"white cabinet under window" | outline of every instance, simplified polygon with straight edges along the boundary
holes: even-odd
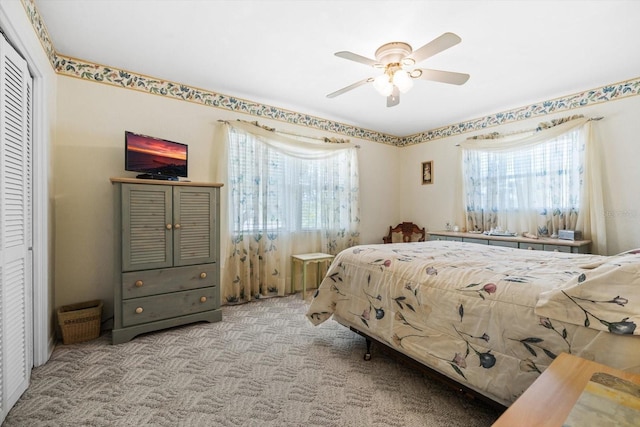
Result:
[[[31,214],[31,163],[32,131],[31,127],[32,105],[32,82],[25,60],[0,36],[0,219],[0,424],[28,386],[33,359],[32,334],[32,298],[31,294],[32,272],[31,247],[32,243]]]

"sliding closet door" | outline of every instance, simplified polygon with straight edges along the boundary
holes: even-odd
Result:
[[[32,236],[31,223],[31,149],[32,145],[31,114],[31,80],[26,63],[4,39],[0,36],[0,139],[2,148],[0,154],[0,423],[28,386],[32,363],[33,348],[32,339],[31,280],[32,276],[31,243]]]

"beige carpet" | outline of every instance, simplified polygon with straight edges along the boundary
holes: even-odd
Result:
[[[449,388],[397,363],[394,359],[374,348],[372,361],[363,362],[364,339],[332,320],[314,328],[304,316],[306,306],[298,295],[223,308],[223,321],[215,324],[201,323],[140,336],[128,343],[115,346],[110,345],[110,333],[87,343],[57,346],[49,362],[33,370],[31,385],[8,415],[3,426],[335,426],[489,426],[500,415],[497,410],[479,401],[469,400]]]

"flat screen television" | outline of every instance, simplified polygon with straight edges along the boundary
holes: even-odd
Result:
[[[150,179],[178,180],[178,177],[187,177],[188,169],[188,146],[184,144],[144,135],[134,133],[129,131],[125,131],[125,170],[140,173],[136,178]]]

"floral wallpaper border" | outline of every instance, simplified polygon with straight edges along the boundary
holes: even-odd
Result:
[[[481,118],[455,124],[400,138],[399,146],[412,145],[474,131],[554,113],[566,111],[633,96],[640,95],[640,77],[570,95],[549,100],[512,110],[494,114]]]
[[[35,31],[52,66],[54,65],[56,56],[56,51],[50,38],[45,24],[41,16],[35,7],[34,0],[21,0],[26,13]]]
[[[95,64],[57,54],[54,70],[59,74],[135,90],[214,107],[242,113],[257,117],[266,118],[330,132],[392,145],[396,145],[398,137],[344,124],[255,102],[194,87],[160,79],[111,67]]]
[[[558,112],[567,111],[640,94],[640,77],[533,104],[515,109],[402,137],[382,133],[350,125],[254,102],[247,100],[156,78],[108,66],[96,64],[62,55],[56,52],[45,25],[35,5],[33,0],[21,0],[27,14],[56,73],[68,76],[181,100],[289,123],[347,136],[401,147],[414,145],[452,136]]]

